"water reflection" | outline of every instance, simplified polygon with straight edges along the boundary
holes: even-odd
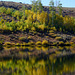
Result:
[[[45,47],[47,48],[41,47],[34,47],[36,48],[30,47],[21,47],[19,48],[12,48],[6,49],[6,48],[0,52],[0,74],[5,75],[75,75],[75,56],[74,51],[75,53],[75,48],[73,47]],[[8,61],[9,56],[10,58]],[[25,58],[26,57],[28,58]],[[20,59],[17,59],[18,58]]]
[[[63,56],[68,55],[75,54],[75,47],[70,46],[60,47],[62,46],[56,47],[54,46],[50,47],[52,46],[48,47],[40,47],[34,46],[36,47],[26,46],[28,47],[24,46],[20,46],[22,47],[14,47],[8,48],[4,47],[4,49],[0,51],[0,58],[3,57],[1,58],[5,57],[4,58],[8,57],[6,58],[10,57],[10,58],[14,57],[18,58],[22,58],[25,57],[23,58],[30,57],[38,57],[41,56],[39,57],[43,56],[41,57],[47,56],[47,57],[51,56],[52,57],[59,56]]]
[[[46,59],[42,58],[44,59],[32,58],[31,58],[28,60],[20,59],[22,60],[13,60],[15,59],[9,60],[4,60],[0,61],[0,74],[1,74],[5,75],[3,74],[8,75],[59,75],[70,74],[71,75],[71,72],[72,74],[75,70],[75,55],[70,55],[72,56],[62,57],[60,59],[60,57],[52,59],[50,58],[52,57],[50,57]]]

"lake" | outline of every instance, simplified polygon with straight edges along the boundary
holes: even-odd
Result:
[[[7,48],[3,48],[0,52],[0,75],[75,75],[75,47],[70,47],[72,46],[66,47],[68,46],[62,47],[54,47],[56,46],[48,47],[28,47],[22,46],[24,47],[17,47]]]

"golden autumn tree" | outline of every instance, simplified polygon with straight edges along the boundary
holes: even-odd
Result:
[[[46,24],[48,20],[47,16],[47,12],[42,11],[40,14],[37,14],[37,20],[40,21],[41,24]]]

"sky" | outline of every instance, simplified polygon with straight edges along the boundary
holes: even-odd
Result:
[[[75,7],[75,0],[60,0],[61,3],[62,3],[62,7]],[[27,4],[31,4],[31,1],[33,0],[0,0],[1,1],[10,1],[17,2],[21,2]],[[44,7],[45,6],[49,6],[49,4],[50,0],[41,0]],[[54,0],[55,4],[56,4],[57,1],[60,1],[58,0]]]

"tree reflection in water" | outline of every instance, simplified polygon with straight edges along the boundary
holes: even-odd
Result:
[[[26,47],[24,48],[23,46],[23,50],[21,47],[19,50],[6,50],[8,51],[2,50],[4,51],[0,52],[0,56],[2,54],[7,58],[7,59],[0,59],[0,74],[5,75],[62,75],[66,74],[65,75],[67,74],[74,75],[70,73],[75,73],[75,53],[74,49],[75,49],[74,47],[64,47],[66,48],[62,47],[57,47],[59,48],[55,47],[51,47],[49,48],[39,47],[41,48],[36,47],[36,49],[29,47],[28,48]],[[11,56],[19,55],[18,56],[17,58],[20,56],[21,58],[20,54],[22,55],[26,55],[26,53],[29,53],[30,56],[26,59],[22,58],[20,59],[13,58],[12,56],[12,60],[11,58],[8,60],[8,54],[6,55],[7,54],[3,54],[4,53],[4,52],[9,53],[10,57]],[[30,55],[34,53],[36,53],[36,54],[35,54],[32,56]],[[37,54],[37,53],[38,53],[42,53],[37,55],[39,56],[36,56]],[[10,54],[11,53],[13,54]]]
[[[39,58],[31,58],[27,60],[21,59],[23,60],[18,60],[14,59],[10,60],[4,60],[0,61],[0,74],[4,74],[2,75],[6,74],[11,75],[60,75],[67,74],[68,72],[68,74],[75,71],[75,55],[71,55],[71,56],[58,57],[51,59],[50,57],[48,58],[47,58],[43,59],[45,58],[39,59],[41,58],[37,59]]]

